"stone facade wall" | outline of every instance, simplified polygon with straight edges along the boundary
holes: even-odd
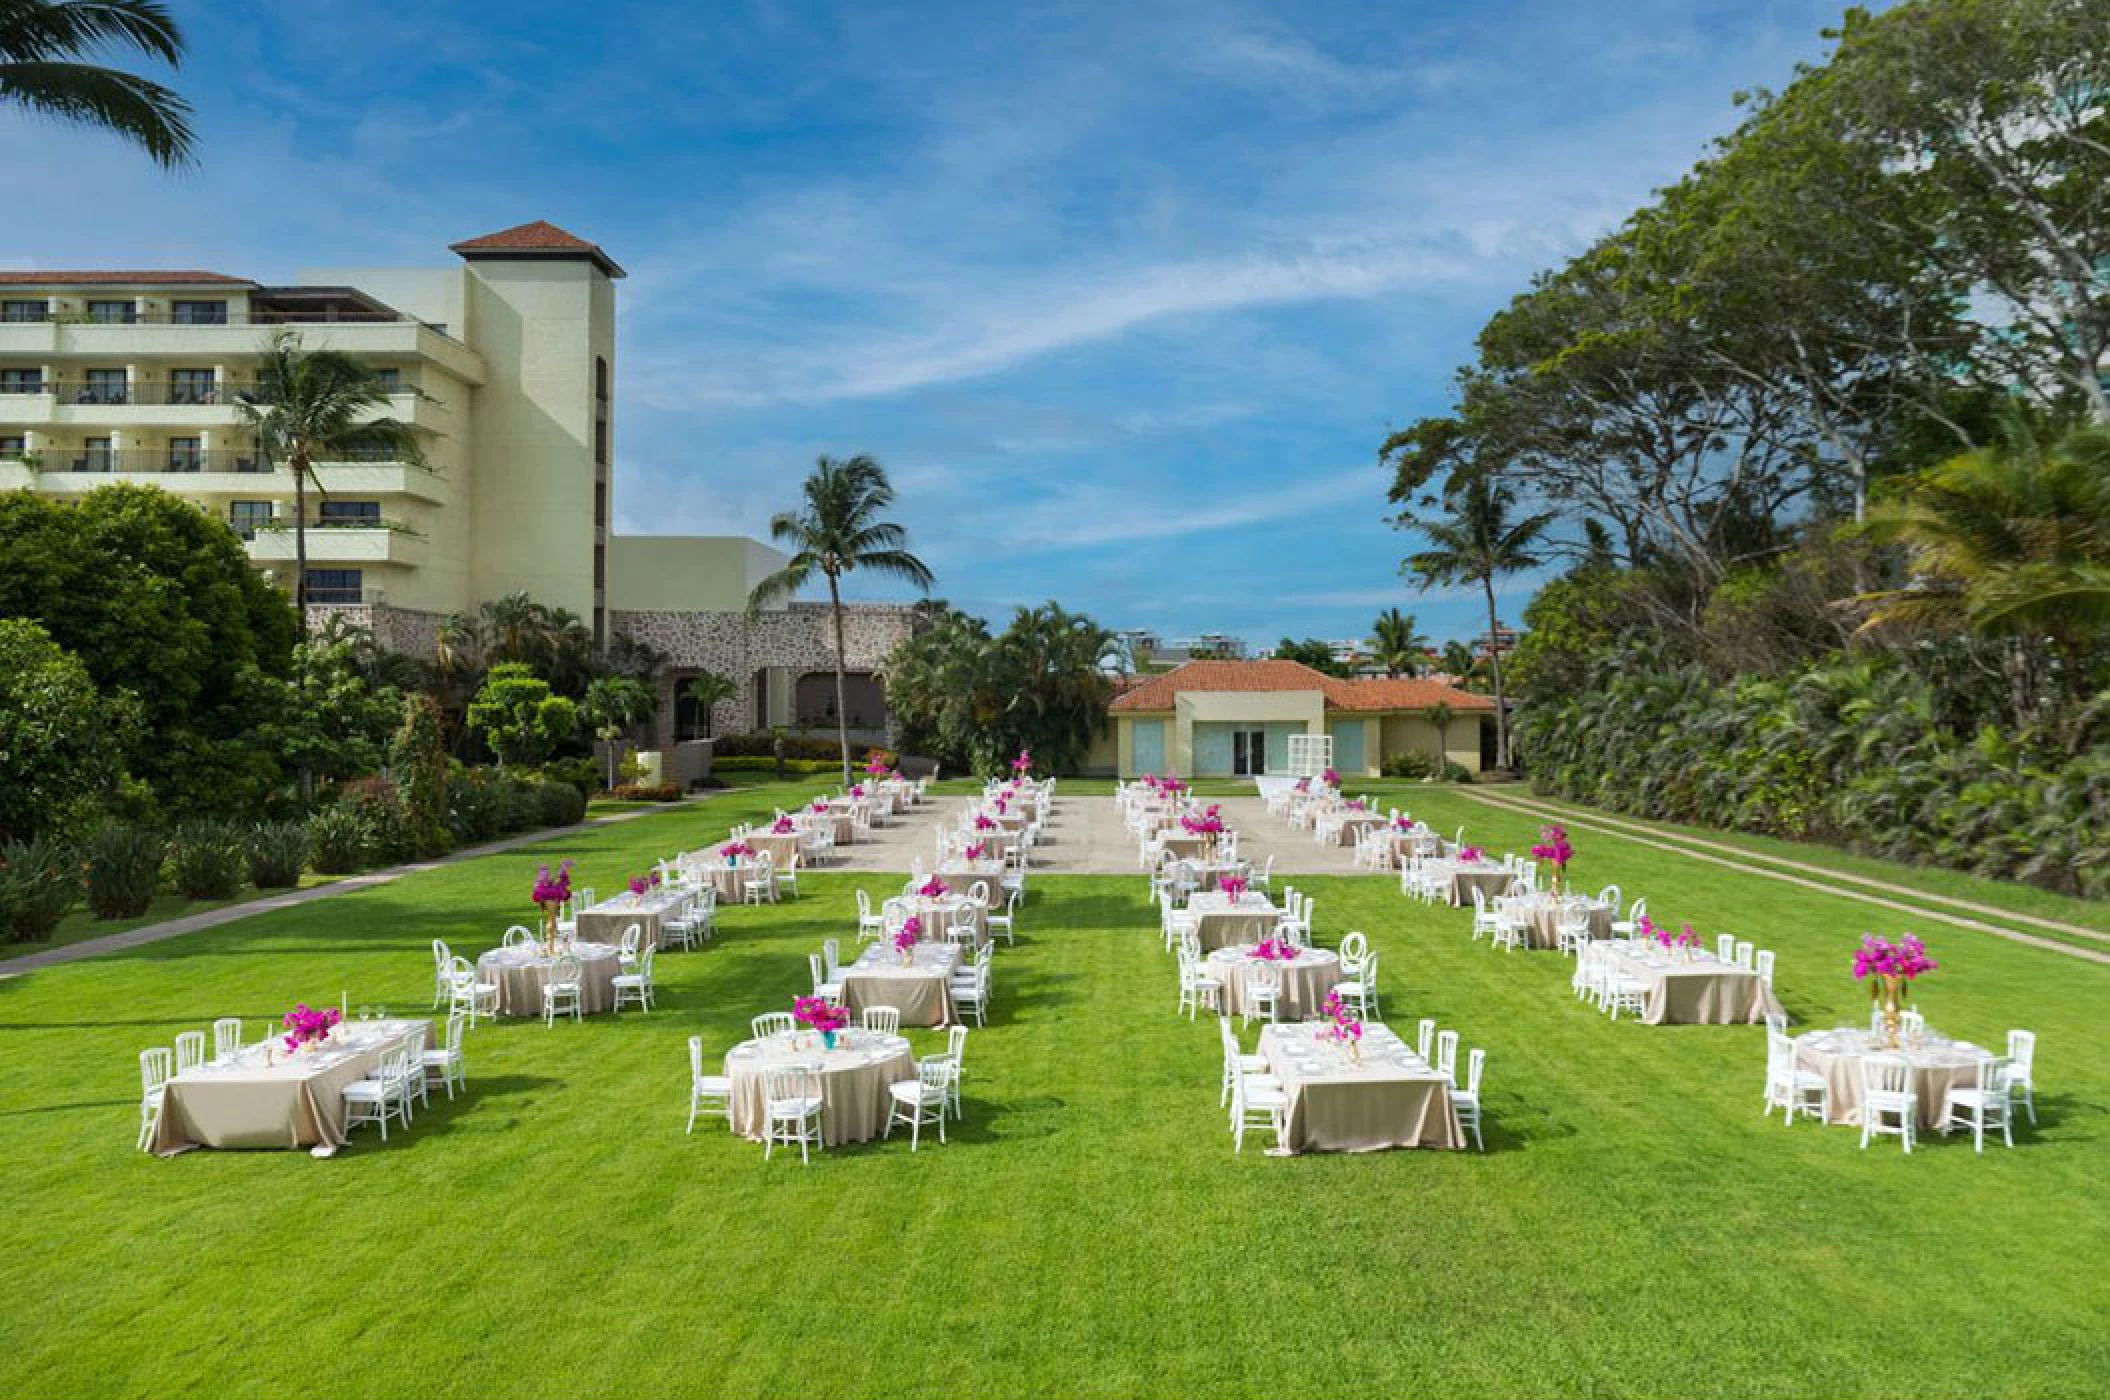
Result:
[[[754,675],[764,669],[781,668],[795,674],[833,670],[835,659],[830,611],[825,604],[795,603],[787,608],[758,613],[689,611],[611,611],[609,629],[664,653],[670,672],[685,673],[708,670],[726,675],[741,683],[743,693],[713,710],[713,734],[751,732],[763,726],[754,711]],[[908,605],[862,604],[845,608],[844,637],[847,670],[880,672],[889,653],[912,632],[914,610]],[[677,675],[661,679],[660,743],[671,742]]]
[[[309,626],[312,632],[333,615],[370,631],[380,649],[428,659],[437,654],[439,631],[444,619],[440,614],[379,604],[310,604],[307,608]]]

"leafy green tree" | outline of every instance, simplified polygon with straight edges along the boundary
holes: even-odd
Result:
[[[1410,527],[1424,534],[1430,547],[1409,557],[1403,569],[1419,579],[1422,588],[1476,583],[1483,592],[1489,621],[1488,651],[1497,726],[1497,767],[1507,768],[1511,760],[1500,654],[1502,642],[1495,595],[1496,579],[1536,567],[1542,559],[1534,552],[1553,520],[1549,512],[1511,520],[1514,502],[1509,490],[1483,474],[1470,478],[1448,503],[1446,514],[1413,520]]]
[[[0,618],[0,841],[25,840],[49,833],[79,830],[89,824],[124,779],[122,762],[131,705],[109,703],[97,690],[86,666],[53,641],[44,629],[25,618]]]
[[[778,513],[771,521],[771,538],[792,551],[784,567],[757,584],[749,599],[751,610],[791,598],[818,575],[827,582],[835,645],[836,709],[842,781],[846,787],[852,781],[850,749],[847,736],[846,651],[841,590],[842,580],[858,570],[902,580],[927,591],[934,579],[926,565],[907,549],[907,532],[882,516],[896,496],[882,466],[867,455],[845,459],[821,457],[802,485],[803,503],[798,510]]]
[[[183,34],[166,6],[154,0],[0,0],[0,100],[44,115],[109,131],[136,145],[164,167],[188,164],[194,156],[189,103],[168,87],[130,72],[81,61],[108,49],[127,49],[175,68],[185,56]]]
[[[439,705],[428,695],[413,693],[404,698],[401,724],[389,744],[389,766],[394,775],[403,814],[407,844],[421,858],[443,853],[453,844],[448,819],[446,749]]]
[[[1389,678],[1417,672],[1429,640],[1417,631],[1414,616],[1403,613],[1395,606],[1380,613],[1374,621],[1372,635],[1375,651],[1375,659]]]
[[[402,718],[402,695],[392,687],[375,685],[360,668],[353,643],[312,640],[294,647],[290,675],[282,679],[253,668],[245,675],[259,716],[254,733],[262,744],[296,775],[304,802],[313,795],[317,781],[332,782],[373,774],[381,765],[389,738]]]
[[[1344,677],[1348,676],[1348,668],[1335,658],[1331,647],[1320,639],[1308,637],[1300,641],[1285,636],[1280,641],[1272,654],[1272,659],[1295,661],[1329,676]]]
[[[703,671],[689,678],[683,685],[685,695],[696,708],[704,729],[704,737],[711,738],[714,730],[714,716],[717,706],[733,701],[740,693],[739,683],[729,676],[714,671]]]
[[[550,685],[520,663],[503,663],[491,667],[476,697],[467,708],[467,728],[488,743],[500,765],[538,762],[577,733],[579,709],[571,700],[553,694]]]
[[[1023,747],[1054,772],[1073,772],[1105,725],[1111,684],[1101,666],[1112,635],[1091,619],[1051,603],[1017,610],[1005,632],[993,636],[984,621],[948,608],[902,642],[887,661],[887,698],[904,750],[927,754],[950,766],[990,775]]]
[[[300,623],[284,592],[254,568],[226,523],[157,488],[112,484],[63,502],[18,492],[0,495],[0,614],[37,620],[58,644],[79,658],[102,693],[130,692],[138,700],[141,741],[127,764],[172,816],[226,816],[255,809],[280,781],[277,761],[255,738],[255,692],[246,682],[246,671],[287,678]]]
[[[398,420],[373,413],[390,402],[389,391],[379,374],[351,353],[332,349],[306,350],[296,329],[281,326],[267,339],[255,389],[237,396],[237,406],[267,462],[283,462],[291,473],[295,495],[294,521],[295,551],[294,597],[297,605],[306,604],[307,487],[314,478],[314,462],[365,450],[384,449],[400,461],[422,460],[413,429]]]
[[[616,741],[633,728],[650,720],[657,711],[657,700],[651,688],[637,678],[621,676],[602,676],[590,681],[579,711],[596,738],[607,746],[607,788],[616,786]]]

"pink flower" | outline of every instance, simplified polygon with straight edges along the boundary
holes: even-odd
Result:
[[[916,893],[922,897],[935,899],[941,898],[950,893],[950,887],[940,878],[933,876],[922,885],[917,888]]]

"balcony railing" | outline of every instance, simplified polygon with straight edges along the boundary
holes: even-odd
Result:
[[[219,314],[205,312],[141,311],[127,315],[102,315],[73,311],[20,312],[11,310],[0,316],[0,325],[19,324],[101,325],[258,326],[353,324],[389,324],[422,325],[441,334],[448,334],[447,326],[399,313],[351,310],[307,310],[268,308],[245,309],[229,306]]]
[[[235,403],[240,396],[257,390],[254,379],[223,379],[207,384],[178,381],[142,380],[119,384],[55,377],[49,378],[0,380],[0,396],[39,396],[52,398],[59,404],[98,405],[205,406]],[[419,396],[418,386],[400,381],[384,390],[393,399]]]
[[[74,448],[41,448],[27,456],[35,459],[31,464],[46,472],[101,473],[216,473],[267,474],[272,470],[252,449],[196,449],[177,447],[106,449]]]
[[[375,517],[319,517],[309,521],[306,528],[309,533],[328,531],[353,530],[376,530],[423,539],[423,533],[403,522],[391,518]],[[274,518],[268,521],[257,521],[252,528],[257,533],[292,533],[295,523],[289,519]]]

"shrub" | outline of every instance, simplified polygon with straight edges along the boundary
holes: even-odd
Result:
[[[577,790],[583,802],[600,789],[602,782],[600,767],[591,757],[570,757],[551,761],[541,767],[540,776],[547,781],[566,784]]]
[[[368,816],[355,804],[341,802],[320,810],[308,819],[306,833],[311,849],[311,864],[321,874],[348,874],[364,869],[372,858],[373,834]]]
[[[1437,770],[1435,761],[1430,755],[1414,750],[1406,750],[1387,757],[1382,763],[1381,773],[1388,778],[1415,780],[1425,780],[1434,776]]]
[[[571,825],[583,820],[586,811],[587,799],[576,786],[566,782],[545,780],[536,785],[535,792],[539,810],[540,825],[553,827]]]
[[[289,888],[297,886],[310,852],[309,828],[298,822],[259,823],[249,832],[247,844],[249,879],[258,889]]]
[[[142,826],[113,822],[98,827],[83,841],[82,852],[85,862],[88,906],[96,918],[104,920],[135,918],[147,912],[155,895],[168,845],[160,833]]]
[[[407,857],[422,858],[444,853],[453,843],[447,820],[446,780],[447,766],[439,708],[429,695],[413,694],[405,699],[403,721],[390,746],[390,767],[396,777],[402,807]]]
[[[628,784],[617,787],[609,794],[612,798],[628,801],[670,802],[680,800],[680,790],[678,785],[670,783],[655,784]]]
[[[340,789],[339,804],[351,806],[360,813],[368,834],[368,859],[373,862],[386,863],[415,859],[427,852],[427,842],[423,840],[401,789],[392,781],[383,777],[373,777],[346,784]]]
[[[712,771],[723,773],[761,773],[774,775],[776,768],[775,759],[768,757],[737,756],[730,758],[713,756]],[[829,774],[839,775],[841,770],[840,756],[829,758],[787,758],[783,766],[787,775],[807,776]]]
[[[1442,779],[1447,782],[1461,784],[1470,784],[1475,780],[1471,771],[1461,764],[1454,762],[1447,762],[1443,768]]]
[[[0,843],[0,941],[27,941],[47,939],[81,893],[81,871],[76,854],[62,843],[47,838]]]
[[[722,736],[713,740],[714,765],[726,758],[774,758],[776,737],[766,733]],[[839,769],[840,751],[838,740],[831,738],[786,735],[783,739],[784,755],[787,760],[812,760],[833,762]]]
[[[248,854],[244,833],[231,823],[196,821],[178,827],[168,848],[169,881],[178,893],[189,899],[227,899],[237,893],[247,872]]]

